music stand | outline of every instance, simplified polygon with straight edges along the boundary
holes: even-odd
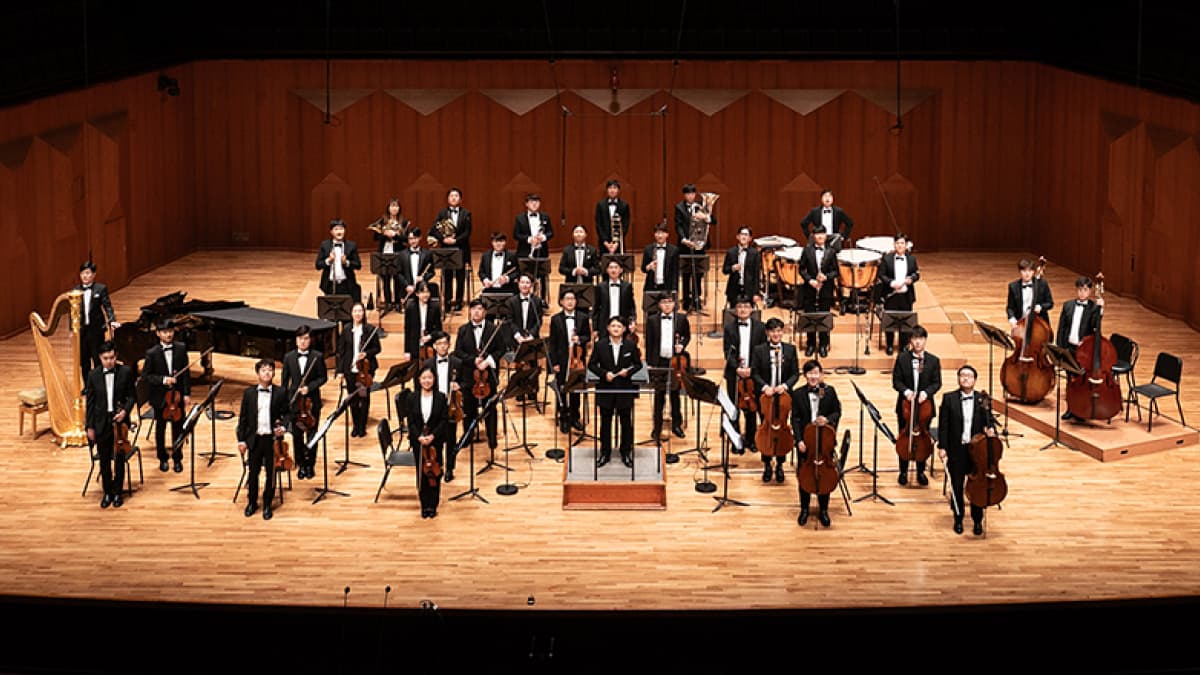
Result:
[[[863,423],[862,408],[867,411],[874,425],[873,456],[873,469],[869,472],[872,476],[872,487],[870,492],[853,501],[857,503],[869,498],[873,501],[882,501],[891,506],[896,505],[878,491],[878,441],[879,433],[882,432],[887,440],[894,444],[897,440],[883,420],[879,411],[867,398],[855,382],[850,381],[861,403],[860,416],[860,440],[863,436]]]
[[[570,395],[579,390],[584,390],[582,395],[585,399],[589,395],[588,386],[589,371],[583,370],[569,372],[562,389],[568,405]],[[586,422],[590,420],[590,406],[583,404],[581,408],[581,414],[584,418],[585,431],[578,432],[579,436],[572,440],[570,429],[568,433],[568,447],[571,448],[580,443],[586,438],[597,440],[595,435],[586,432]]]
[[[675,388],[672,368],[666,367],[654,367],[647,365],[648,385],[654,392],[655,397],[660,391],[664,396],[663,410],[669,412],[669,391]],[[635,442],[636,446],[647,445],[654,445],[661,448],[662,442],[660,434],[646,440]],[[666,452],[665,459],[666,464],[674,464],[679,462],[679,453]],[[661,427],[662,419],[652,420],[652,429]]]
[[[519,369],[510,375],[507,385],[501,397],[507,399],[522,395],[527,395],[536,389],[537,379],[541,372],[541,368],[533,367]],[[518,486],[510,482],[509,452],[514,449],[523,449],[533,458],[531,447],[536,446],[527,442],[526,410],[522,406],[522,429],[521,444],[514,446],[508,446],[504,448],[505,456],[505,483],[498,485],[496,489],[497,493],[503,496],[515,495],[518,491]]]
[[[476,473],[474,469],[475,463],[475,444],[473,440],[479,424],[500,399],[499,393],[493,395],[479,408],[480,412],[475,416],[455,445],[454,452],[459,453],[465,444],[470,443],[470,461],[469,484],[468,489],[452,497],[447,501],[455,501],[468,496],[488,504],[490,502],[480,494],[475,484]]]
[[[818,312],[800,312],[795,315],[795,321],[793,331],[793,335],[810,333],[825,334],[831,333],[833,329],[833,316],[831,312],[827,311],[820,311]],[[794,341],[798,338],[794,337]]]
[[[398,275],[398,269],[400,254],[396,253],[389,254],[376,251],[370,253],[370,260],[369,267],[376,281],[375,297],[384,298],[382,291],[384,286],[391,283],[391,279]],[[387,310],[380,310],[380,318],[393,308],[389,306]]]
[[[317,297],[317,314],[318,318],[334,324],[334,345],[338,344],[343,324],[352,320],[353,296],[341,294],[329,294]]]
[[[540,291],[539,295],[543,300],[547,300],[548,296],[548,278],[550,270],[550,261],[548,257],[543,258],[527,257],[518,260],[518,274],[529,274],[531,277],[539,282]]]
[[[446,272],[454,272],[464,269],[464,263],[462,250],[456,247],[436,248],[431,249],[432,255],[433,265],[435,269],[441,269]],[[443,307],[447,306],[445,295],[445,284],[441,284],[439,288]]]
[[[560,302],[564,293],[569,290],[575,293],[577,301],[577,309],[590,311],[595,304],[596,294],[596,289],[595,285],[588,283],[567,283],[565,282],[559,285],[559,298]]]
[[[693,279],[692,288],[696,289],[698,293],[703,294],[699,287],[698,279],[709,271],[709,261],[708,253],[694,253],[690,254],[680,254],[678,258],[680,262],[680,277],[689,276]],[[700,297],[691,299],[692,310],[688,312],[689,316],[694,313],[704,317],[710,315],[701,308]]]
[[[195,446],[194,431],[201,412],[213,405],[217,393],[220,389],[224,380],[220,380],[216,385],[212,387],[204,400],[199,404],[194,406],[182,426],[182,432],[178,439],[173,439],[173,450],[178,448],[190,438],[190,478],[188,483],[172,488],[171,491],[191,490],[194,496],[199,499],[198,489],[208,486],[208,482],[199,483],[195,482]],[[215,416],[210,415],[213,437],[213,451],[215,456]],[[212,459],[208,462],[211,466]]]
[[[211,437],[211,450],[208,456],[208,466],[211,466],[217,457],[233,457],[235,453],[221,452],[217,451],[215,438],[216,426],[216,420],[221,416],[217,414],[215,408],[215,399],[225,380],[221,379],[216,382],[210,389],[204,400],[200,405],[200,411],[205,412],[210,421]],[[233,418],[232,413],[227,419]]]
[[[329,494],[333,494],[338,496],[349,497],[349,493],[336,490],[329,487],[328,457],[326,435],[338,417],[345,413],[349,406],[350,402],[358,394],[357,390],[349,396],[346,396],[320,426],[317,432],[305,445],[311,450],[319,441],[322,446],[323,480],[323,486],[315,489],[317,494],[312,503],[316,504]]]
[[[1061,381],[1069,375],[1082,375],[1085,371],[1079,364],[1070,350],[1062,348],[1050,342],[1043,343],[1044,352],[1056,369],[1056,395],[1055,434],[1052,441],[1038,450],[1043,451],[1057,446],[1061,446],[1077,452],[1075,447],[1061,441],[1060,435],[1061,429]],[[1057,371],[1062,370],[1061,376]]]
[[[546,458],[557,462],[563,460],[566,454],[564,449],[559,446],[557,439],[558,434],[567,404],[567,400],[560,387],[556,377],[548,377],[547,388],[551,389],[555,394],[556,411],[558,419],[554,420],[553,424],[554,428],[554,434],[553,447],[547,450],[545,454]]]
[[[387,417],[391,419],[392,409],[392,398],[390,394],[390,388],[396,386],[403,386],[413,379],[420,369],[419,359],[415,357],[406,362],[392,365],[379,385],[385,391],[387,411]],[[403,423],[405,419],[397,409],[397,414],[401,423],[397,429],[403,429]]]
[[[1004,350],[1006,361],[1009,352],[1015,349],[1015,345],[1008,332],[983,322],[975,321],[975,324],[979,329],[989,347],[988,386],[988,392],[994,392],[993,383],[993,372],[994,368],[993,355],[994,347],[999,346]],[[1008,429],[1009,419],[1009,403],[1008,396],[1004,395],[1004,425],[1000,434],[1004,439],[1005,443],[1009,445],[1008,436],[1023,437],[1023,434],[1010,433]]]
[[[713,381],[687,373],[683,379],[683,390],[685,394],[696,402],[696,416],[695,423],[697,434],[697,447],[680,453],[696,452],[703,463],[703,477],[701,481],[695,483],[694,489],[703,494],[708,494],[716,491],[716,485],[708,479],[708,469],[713,468],[708,464],[707,455],[701,442],[701,424],[700,403],[702,402],[723,407],[719,399],[722,388]]]
[[[883,337],[886,332],[897,332],[911,335],[918,323],[918,313],[913,311],[891,310],[883,309],[881,304],[880,314],[880,332],[877,337],[880,341],[881,348]]]
[[[607,278],[606,271],[610,262],[614,260],[618,262],[622,269],[622,277],[633,272],[635,268],[634,258],[634,254],[630,253],[604,253],[601,257],[600,267],[601,271],[601,276]]]
[[[493,293],[483,293],[480,297],[485,308],[485,317],[493,320],[500,319],[507,319],[509,312],[507,305],[507,300],[516,294],[509,292],[495,292]]]

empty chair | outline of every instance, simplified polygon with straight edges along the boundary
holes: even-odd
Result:
[[[1158,398],[1171,395],[1175,397],[1181,424],[1186,425],[1179,397],[1179,389],[1182,371],[1182,359],[1174,355],[1161,351],[1156,358],[1152,379],[1150,383],[1130,388],[1136,395],[1135,402],[1137,406],[1139,423],[1141,419],[1140,397],[1144,396],[1150,399],[1148,407],[1148,431],[1152,431],[1153,417],[1157,414],[1161,414],[1157,402]],[[1165,386],[1160,381],[1168,382],[1175,385],[1173,389]]]
[[[377,503],[393,467],[402,466],[413,467],[415,470],[416,462],[415,455],[410,451],[401,450],[392,443],[393,434],[390,429],[390,422],[386,419],[382,419],[377,428],[377,434],[384,463],[384,472],[375,499]]]

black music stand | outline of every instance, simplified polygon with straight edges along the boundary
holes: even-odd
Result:
[[[600,269],[602,278],[607,279],[607,275],[606,271],[610,262],[614,260],[618,262],[622,269],[622,277],[633,272],[635,268],[634,257],[634,253],[605,253],[601,256]]]
[[[569,290],[575,293],[577,301],[577,309],[590,311],[595,304],[596,296],[596,289],[595,285],[588,283],[567,283],[565,282],[559,285],[559,298],[560,302],[564,293]]]
[[[334,324],[334,345],[339,344],[342,325],[352,320],[352,308],[355,303],[352,296],[341,294],[330,294],[317,297],[317,314],[318,318]]]
[[[1084,374],[1084,370],[1079,364],[1071,351],[1060,347],[1050,342],[1043,343],[1044,352],[1056,369],[1056,395],[1055,434],[1052,441],[1038,449],[1042,451],[1059,446],[1075,451],[1079,451],[1075,447],[1061,441],[1061,381],[1070,375],[1078,376]]]
[[[520,367],[530,367],[537,366],[539,357],[544,355],[548,357],[546,340],[542,338],[535,338],[519,343],[513,357],[512,363]],[[543,411],[541,405],[536,396],[536,380],[533,384],[533,402],[540,415]],[[523,409],[529,400],[522,402]],[[533,446],[538,445],[534,442]]]
[[[351,465],[363,468],[368,468],[369,464],[352,460],[349,458],[350,416],[346,416],[344,426],[344,454],[343,459],[335,460],[335,464],[339,465],[335,475],[339,475],[348,469]],[[344,405],[348,405],[347,401],[358,395],[360,395],[360,388],[356,387],[353,394],[347,397],[345,394],[344,383],[339,381],[339,409]],[[371,392],[368,390],[361,392],[362,396],[369,397]]]
[[[495,393],[479,409],[479,413],[475,416],[455,445],[454,452],[459,454],[464,444],[470,444],[469,457],[470,465],[469,486],[467,490],[452,497],[447,501],[455,501],[469,496],[486,504],[490,502],[480,494],[475,484],[476,473],[474,469],[475,463],[475,444],[473,440],[479,424],[500,399],[500,393]]]
[[[383,288],[385,284],[390,284],[392,279],[398,275],[398,270],[400,254],[396,253],[387,254],[376,251],[370,253],[369,267],[376,280],[375,297],[384,298]],[[381,310],[379,316],[380,318],[393,308],[389,307],[385,310]],[[397,241],[396,246],[403,249],[403,245]],[[400,298],[393,298],[398,302]]]
[[[445,272],[455,272],[464,269],[464,262],[462,250],[455,246],[454,247],[436,248],[431,249],[432,255],[433,265],[435,269],[441,269]],[[440,284],[439,289],[443,308],[448,306],[445,296],[445,284]],[[445,316],[446,312],[442,314]]]
[[[798,341],[797,335],[810,333],[827,334],[832,332],[834,323],[832,313],[828,311],[820,311],[818,312],[800,312],[795,315],[795,321],[793,329],[793,339],[794,343]]]
[[[390,420],[392,413],[392,398],[390,392],[390,387],[403,386],[414,379],[420,369],[419,359],[415,356],[407,362],[392,365],[379,385],[385,392],[387,412],[387,416]],[[398,430],[404,430],[406,418],[397,409],[398,421]]]
[[[647,365],[648,385],[654,392],[655,397],[661,391],[664,395],[663,411],[669,411],[669,391],[675,388],[672,368],[666,367],[652,367]],[[649,439],[635,442],[635,446],[652,445],[661,448],[662,443],[661,434]],[[674,464],[679,462],[679,453],[666,452],[665,459],[666,464]],[[661,427],[662,419],[652,420],[652,429]]]
[[[548,257],[526,257],[518,260],[518,274],[528,274],[538,282],[539,290],[538,295],[544,300],[548,300],[548,293],[550,265],[550,261]]]
[[[326,434],[339,416],[343,415],[348,408],[351,400],[357,395],[357,390],[352,395],[346,396],[320,426],[318,431],[306,445],[311,450],[319,441],[322,447],[323,481],[322,487],[315,488],[317,494],[312,503],[316,504],[329,494],[346,497],[350,497],[349,493],[336,490],[329,487],[328,457]]]
[[[878,491],[878,438],[881,431],[887,440],[894,444],[897,440],[883,420],[879,411],[867,398],[855,382],[850,381],[860,401],[862,408],[867,411],[874,425],[873,456],[873,469],[868,472],[872,474],[872,487],[870,492],[854,500],[856,503],[870,498],[874,501],[882,501],[891,506],[896,505]],[[863,436],[863,423],[862,414],[860,409],[860,440]],[[860,444],[860,465],[861,463],[861,442]]]
[[[545,458],[560,462],[565,457],[566,453],[564,449],[559,447],[558,440],[559,427],[563,425],[561,422],[567,406],[567,399],[557,381],[557,377],[551,376],[547,382],[547,388],[555,392],[556,418],[553,422],[554,429],[553,444],[552,448],[548,449],[545,454]]]
[[[235,416],[230,411],[227,417],[215,410],[215,399],[225,380],[220,378],[210,389],[204,400],[200,405],[200,411],[205,413],[210,421],[210,430],[211,450],[207,456],[208,460],[207,465],[211,466],[217,457],[233,457],[236,453],[220,452],[216,449],[215,431],[216,432],[216,419],[231,419]]]
[[[701,293],[701,297],[691,299],[692,310],[688,312],[689,316],[694,313],[704,317],[710,315],[702,309],[701,302],[703,295],[699,285],[699,278],[708,272],[710,263],[708,253],[698,253],[682,254],[678,256],[680,263],[680,277],[690,276],[693,280],[692,287]]]
[[[587,390],[589,372],[585,369],[568,373],[563,389],[564,398],[569,406],[569,396],[579,390],[584,389],[582,397],[586,398],[589,394]],[[581,405],[581,414],[584,418],[584,431],[578,432],[578,436],[572,440],[570,429],[567,435],[568,447],[572,448],[587,438],[597,440],[596,435],[586,432],[586,425],[590,418],[591,407],[585,403]]]
[[[514,296],[514,293],[506,292],[482,293],[480,297],[485,309],[485,317],[493,320],[509,318],[509,311],[507,305],[508,299]]]
[[[1015,349],[1015,344],[1007,331],[983,322],[975,321],[975,324],[979,329],[989,347],[988,384],[988,393],[994,392],[993,383],[993,376],[994,366],[993,355],[994,347],[999,346],[1004,350],[1005,360],[1007,360],[1009,352]],[[1007,437],[1012,436],[1023,437],[1023,434],[1010,433],[1008,429],[1009,421],[1009,403],[1008,396],[1004,395],[1004,425],[1000,434],[1003,438],[1006,445],[1010,444]]]
[[[703,494],[709,494],[716,491],[716,485],[708,479],[708,470],[715,467],[708,464],[707,455],[701,441],[701,422],[700,403],[702,402],[721,407],[718,397],[720,386],[711,380],[685,373],[683,380],[683,389],[685,394],[696,402],[696,416],[695,423],[697,434],[697,447],[680,453],[696,452],[703,463],[703,478],[694,484],[694,489]]]
[[[722,495],[713,497],[717,504],[711,511],[715,513],[725,506],[730,505],[748,507],[748,503],[733,499],[728,497],[730,473],[729,453],[732,446],[744,452],[744,440],[722,407],[722,427],[725,432],[722,442],[722,459],[721,463],[723,478]],[[758,414],[746,411],[740,411],[741,414]]]
[[[913,311],[889,310],[883,309],[881,304],[880,313],[880,331],[877,337],[880,342],[878,346],[883,347],[882,342],[885,332],[896,332],[911,335],[918,323],[918,313]],[[904,346],[900,344],[900,349],[903,350]],[[897,342],[901,341],[898,335]]]
[[[522,395],[529,395],[536,390],[537,379],[541,372],[541,368],[534,367],[519,369],[510,375],[507,386],[501,396],[503,400]],[[510,482],[509,451],[516,449],[524,449],[531,458],[534,456],[531,449],[537,443],[531,444],[527,442],[527,418],[526,409],[522,407],[522,418],[521,441],[519,445],[505,447],[505,483],[498,485],[496,489],[497,493],[503,496],[515,495],[518,491],[518,486]]]
[[[201,404],[195,405],[183,423],[181,436],[177,439],[173,439],[173,450],[179,448],[190,439],[189,483],[171,488],[171,491],[191,490],[194,496],[199,499],[198,489],[208,486],[208,482],[196,483],[195,478],[195,444],[194,431],[201,412],[212,405],[216,394],[220,389],[222,381],[210,389],[209,393]],[[214,437],[213,443],[215,448],[215,417],[210,415]]]

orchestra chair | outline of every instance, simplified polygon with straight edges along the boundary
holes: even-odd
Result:
[[[1140,396],[1147,396],[1150,400],[1148,407],[1148,432],[1152,430],[1153,419],[1156,414],[1161,415],[1157,399],[1163,397],[1173,395],[1175,399],[1180,417],[1180,423],[1186,427],[1186,423],[1182,410],[1179,393],[1183,362],[1180,357],[1164,352],[1158,352],[1156,359],[1152,379],[1150,383],[1130,388],[1135,396],[1135,406],[1137,407],[1139,424],[1141,420]],[[1158,383],[1160,379],[1175,384],[1173,389]],[[1129,411],[1127,406],[1126,415],[1127,422]]]
[[[137,436],[134,432],[135,439],[131,439],[132,447],[131,452],[121,457],[114,456],[113,461],[125,461],[126,487],[124,492],[129,495],[133,495],[131,461],[135,454],[137,458],[139,481],[139,486],[144,485],[144,475],[140,448],[134,441]],[[86,497],[91,482],[100,480],[100,474],[98,470],[98,464],[100,460],[97,448],[94,443],[88,443],[87,447],[89,452],[91,463],[81,496]]]
[[[292,472],[281,467],[273,467],[275,473],[274,478],[276,487],[275,491],[278,498],[279,505],[283,505],[284,501],[284,494],[283,475],[286,475],[287,481],[286,490],[292,490]],[[233,497],[233,503],[237,503],[240,492],[248,477],[249,471],[249,448],[246,453],[241,457],[242,465],[242,472]],[[292,452],[292,457],[295,458],[295,450],[293,447]]]
[[[18,392],[19,408],[19,435],[23,435],[23,423],[27,414],[32,416],[32,432],[35,439],[38,435],[37,426],[37,415],[48,411],[47,397],[45,388],[25,389]]]
[[[146,433],[146,440],[150,440],[156,419],[153,407],[149,403],[149,382],[139,376],[135,383],[136,401],[136,408],[138,423],[135,436],[132,440],[135,444],[144,426]]]
[[[377,433],[384,465],[384,472],[374,502],[378,503],[381,493],[385,486],[393,467],[411,467],[416,468],[416,460],[414,453],[399,449],[392,441],[394,435],[390,428],[390,422],[386,419],[382,419],[377,426]]]
[[[1140,353],[1140,349],[1137,342],[1121,334],[1113,333],[1110,338],[1117,354],[1117,361],[1112,367],[1112,374],[1119,379],[1124,375],[1126,390],[1125,403],[1127,415],[1129,406],[1137,406],[1136,396],[1133,390],[1136,385],[1134,378],[1134,372]]]

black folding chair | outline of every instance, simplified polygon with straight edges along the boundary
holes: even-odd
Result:
[[[1110,339],[1117,353],[1117,361],[1112,368],[1112,374],[1119,379],[1124,375],[1126,391],[1125,401],[1127,416],[1129,407],[1138,405],[1134,389],[1136,385],[1134,378],[1134,372],[1140,353],[1140,349],[1137,342],[1121,334],[1113,333]]]
[[[1140,396],[1147,396],[1150,400],[1148,407],[1148,431],[1152,431],[1153,416],[1162,414],[1156,400],[1161,397],[1174,395],[1180,417],[1180,424],[1186,425],[1180,401],[1179,392],[1183,364],[1181,358],[1165,352],[1159,352],[1156,358],[1154,370],[1151,382],[1147,384],[1136,386],[1131,389],[1135,394],[1135,402],[1138,412],[1138,420],[1141,421]],[[1173,389],[1158,383],[1160,379],[1176,385]],[[1128,407],[1125,414],[1128,422]]]
[[[389,477],[393,467],[405,466],[416,468],[416,459],[413,453],[399,449],[392,441],[393,437],[388,419],[383,419],[378,423],[377,433],[384,465],[384,472],[375,499],[376,504]]]

